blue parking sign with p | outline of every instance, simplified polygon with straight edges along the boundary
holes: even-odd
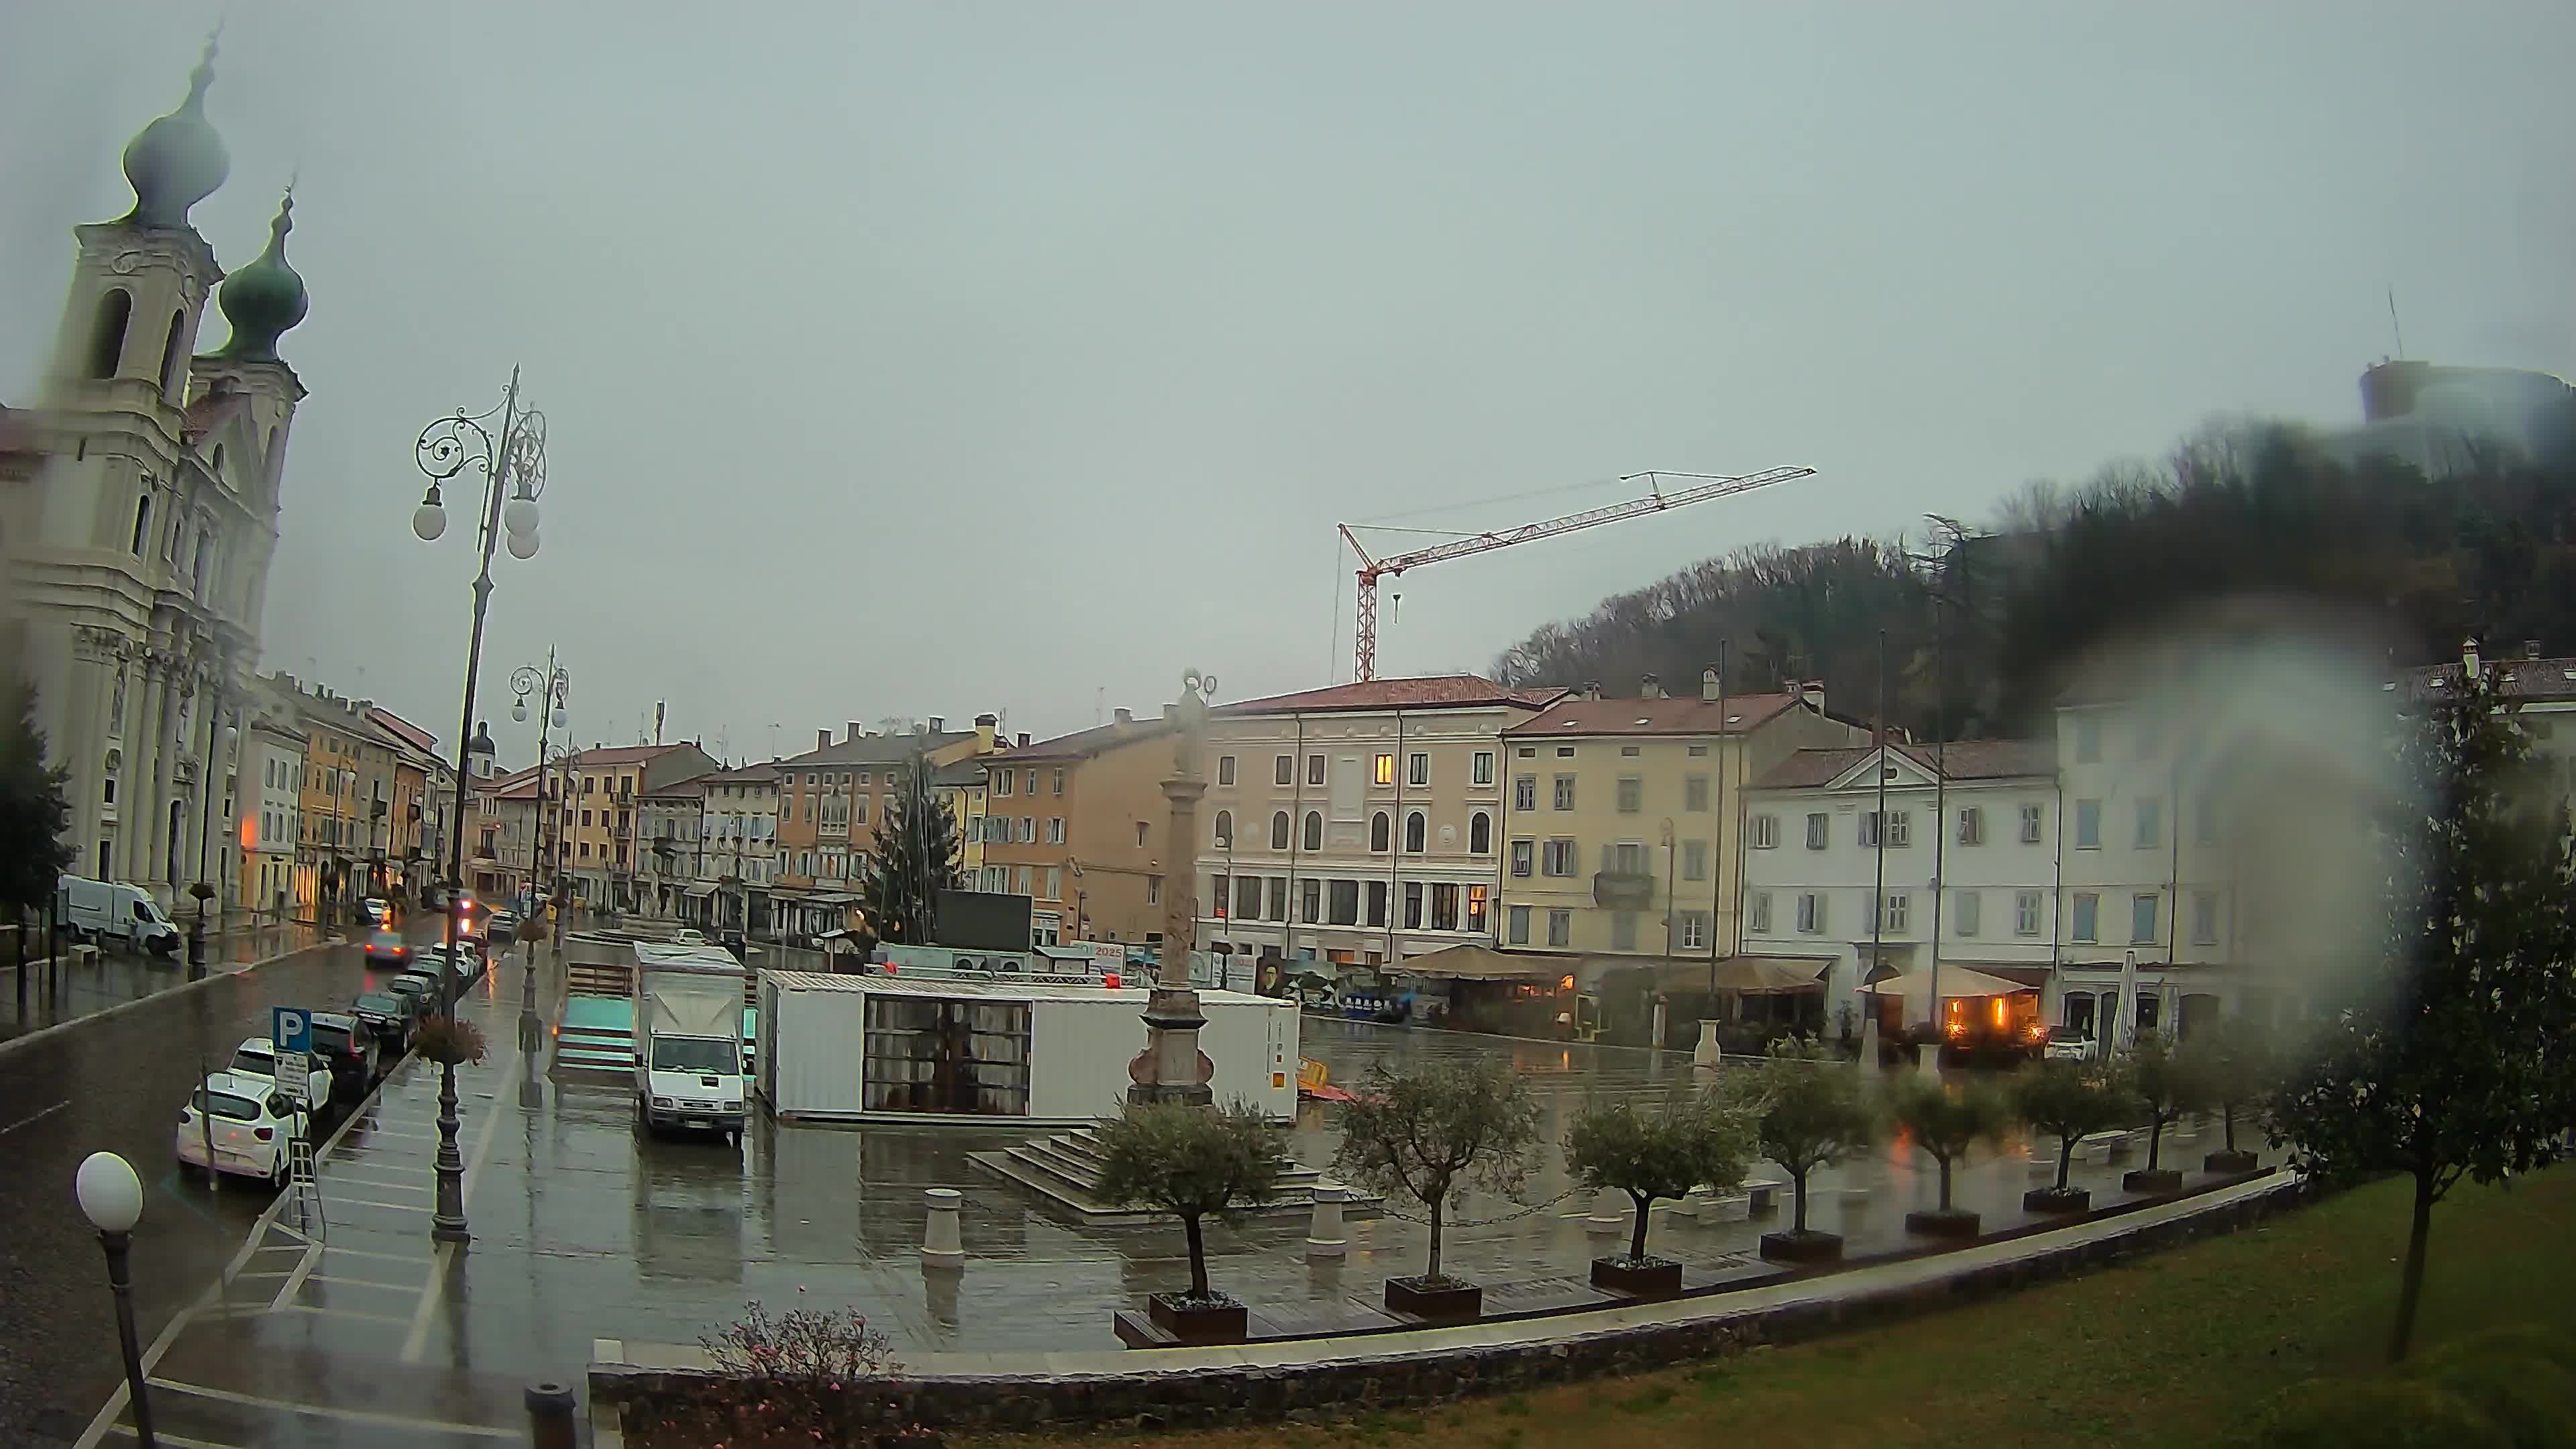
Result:
[[[302,1053],[310,1051],[310,1016],[305,1010],[287,1007],[274,1007],[272,1014],[272,1041],[280,1051]]]

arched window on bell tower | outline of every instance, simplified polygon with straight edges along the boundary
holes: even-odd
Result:
[[[104,293],[99,302],[92,330],[88,376],[97,380],[115,377],[121,362],[132,312],[132,295],[124,289],[115,287]]]
[[[184,346],[188,317],[185,309],[172,312],[161,360],[159,377],[161,389],[165,396],[184,403],[183,379],[180,374],[184,356]]]

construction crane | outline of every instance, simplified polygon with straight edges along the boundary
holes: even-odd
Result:
[[[1381,578],[1400,575],[1407,570],[1740,493],[1814,475],[1814,468],[1783,467],[1746,475],[1719,475],[1652,471],[1622,476],[1621,481],[1647,480],[1653,490],[1648,496],[1494,532],[1465,534],[1439,544],[1382,558],[1373,558],[1347,523],[1338,528],[1359,559],[1355,635],[1355,680],[1374,680],[1378,585]],[[1698,480],[1698,486],[1666,494],[1661,483],[1667,478]]]

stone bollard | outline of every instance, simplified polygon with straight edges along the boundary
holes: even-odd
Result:
[[[1585,1220],[1586,1231],[1595,1234],[1615,1233],[1628,1225],[1634,1207],[1624,1191],[1604,1188],[1599,1194],[1592,1210]]]
[[[1720,1023],[1711,1019],[1703,1019],[1699,1021],[1700,1033],[1693,1055],[1694,1067],[1715,1069],[1721,1067],[1723,1055],[1718,1033]]]
[[[1305,1247],[1306,1254],[1313,1258],[1339,1258],[1346,1252],[1347,1241],[1343,1223],[1343,1205],[1349,1193],[1343,1185],[1319,1180],[1312,1189],[1312,1212]]]
[[[961,1267],[964,1261],[959,1223],[959,1210],[963,1195],[958,1190],[947,1188],[929,1188],[925,1193],[929,1211],[921,1254],[925,1267]]]
[[[534,1449],[576,1449],[576,1399],[571,1390],[558,1383],[542,1382],[525,1390],[524,1401],[529,1418],[530,1442]]]

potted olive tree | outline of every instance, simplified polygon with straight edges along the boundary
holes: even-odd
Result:
[[[2020,1116],[2036,1130],[2059,1139],[2060,1149],[2056,1180],[2051,1187],[2031,1190],[2023,1196],[2023,1210],[2036,1213],[2080,1213],[2089,1209],[2089,1191],[2069,1184],[2077,1143],[2086,1136],[2121,1125],[2131,1117],[2128,1091],[2120,1068],[2097,1061],[2042,1060],[2023,1069],[2014,1092]]]
[[[1730,1074],[1707,1092],[1667,1098],[1658,1110],[1644,1113],[1628,1102],[1588,1105],[1572,1123],[1564,1143],[1568,1169],[1588,1190],[1624,1190],[1634,1202],[1634,1221],[1628,1253],[1594,1258],[1589,1272],[1593,1286],[1642,1297],[1669,1297],[1680,1293],[1682,1263],[1646,1254],[1651,1204],[1658,1199],[1682,1198],[1701,1186],[1728,1192],[1741,1182],[1754,1150],[1752,1110],[1722,1085],[1736,1079]]]
[[[1152,1322],[1186,1343],[1240,1342],[1248,1329],[1245,1304],[1210,1287],[1201,1222],[1210,1215],[1234,1222],[1243,1208],[1262,1206],[1271,1196],[1282,1166],[1274,1129],[1262,1109],[1238,1102],[1219,1111],[1180,1103],[1133,1104],[1096,1130],[1100,1159],[1099,1192],[1110,1201],[1153,1209],[1181,1220],[1186,1237],[1192,1284],[1187,1293],[1156,1293],[1147,1302]]]
[[[2180,1055],[2166,1034],[2148,1031],[2137,1042],[2126,1065],[2132,1093],[2132,1110],[2143,1119],[2149,1130],[2149,1154],[2145,1167],[2127,1172],[2121,1181],[2124,1192],[2154,1194],[2180,1191],[2182,1171],[2162,1167],[2160,1153],[2163,1130],[2204,1105],[2204,1083],[2193,1062]]]
[[[1443,1214],[1446,1201],[1462,1183],[1507,1195],[1517,1192],[1531,1170],[1539,1107],[1524,1081],[1500,1060],[1479,1060],[1428,1064],[1399,1072],[1373,1067],[1367,1086],[1344,1110],[1336,1169],[1346,1180],[1388,1195],[1400,1193],[1422,1203],[1428,1212],[1429,1243],[1426,1270],[1418,1277],[1386,1279],[1383,1292],[1387,1309],[1433,1319],[1473,1318],[1481,1311],[1481,1288],[1442,1271]]]
[[[1998,1138],[2013,1117],[2011,1104],[2001,1091],[1983,1079],[1973,1080],[1955,1092],[1934,1079],[1917,1076],[1900,1079],[1893,1092],[1893,1118],[1938,1165],[1938,1204],[1935,1209],[1908,1212],[1905,1221],[1908,1232],[1941,1237],[1976,1237],[1982,1220],[1977,1212],[1953,1207],[1953,1169],[1977,1146]]]
[[[2259,1164],[2255,1153],[2238,1149],[2235,1135],[2236,1117],[2259,1107],[2277,1078],[2278,1070],[2269,1033],[2246,1018],[2230,1016],[2196,1029],[2183,1045],[2182,1053],[2200,1080],[2203,1103],[2220,1117],[2224,1147],[2204,1157],[2204,1170],[2214,1173],[2233,1174],[2250,1172]]]
[[[1789,1230],[1762,1234],[1759,1249],[1765,1259],[1793,1262],[1831,1261],[1842,1256],[1841,1235],[1807,1228],[1810,1177],[1819,1168],[1831,1166],[1870,1146],[1877,1139],[1877,1122],[1862,1089],[1862,1074],[1847,1069],[1837,1053],[1809,1037],[1774,1042],[1760,1068],[1756,1086],[1760,1103],[1756,1134],[1759,1151],[1789,1174],[1793,1191],[1793,1221]]]

